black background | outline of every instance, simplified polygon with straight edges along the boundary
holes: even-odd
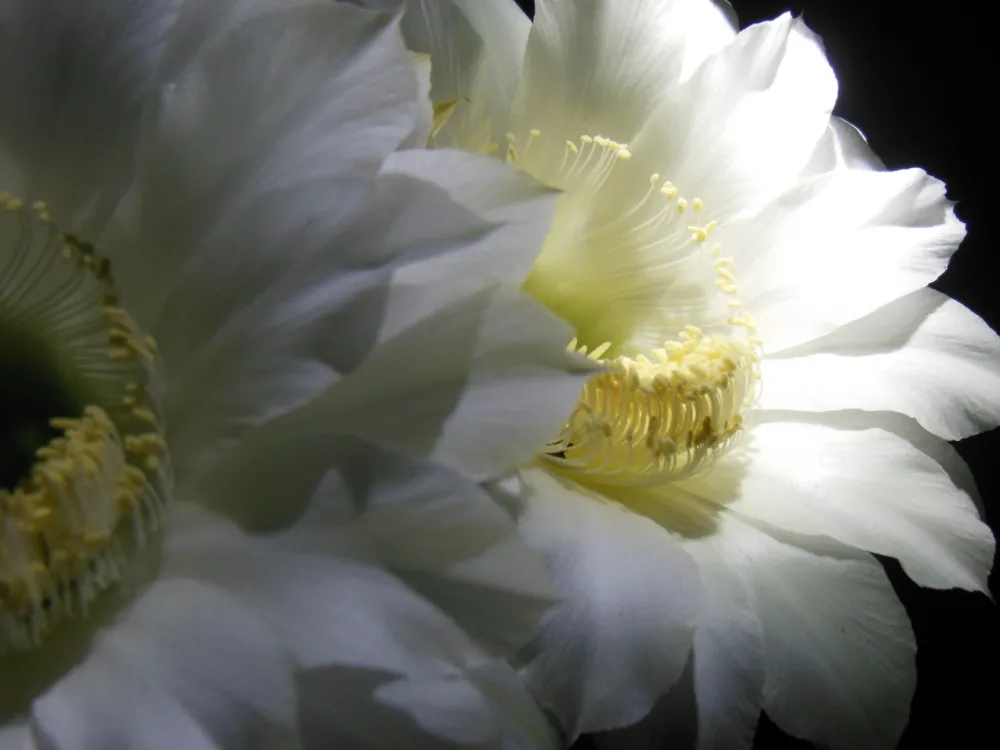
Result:
[[[732,0],[742,28],[792,9],[823,39],[828,56],[841,84],[836,113],[859,126],[889,169],[919,166],[947,183],[949,198],[958,202],[956,210],[969,232],[945,275],[933,285],[978,313],[996,330],[1000,329],[1000,287],[996,280],[987,209],[987,174],[996,165],[992,136],[997,122],[986,114],[1000,90],[991,54],[1000,41],[986,36],[990,26],[970,3],[921,5],[910,0],[869,1],[849,0]],[[911,723],[900,741],[899,749],[1000,747],[1000,616],[985,596],[956,591],[927,591],[912,585],[891,562],[888,569],[913,622],[918,643],[918,686],[911,709]],[[1000,431],[996,430],[955,444],[975,473],[987,512],[987,522],[996,533],[1000,519]],[[754,747],[805,750],[814,746],[785,736],[764,718],[759,726]],[[997,597],[998,581],[995,565],[989,589]],[[530,15],[534,3],[518,0]]]

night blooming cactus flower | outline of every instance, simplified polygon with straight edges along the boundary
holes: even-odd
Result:
[[[729,10],[707,0],[539,0],[533,25],[511,2],[409,2],[404,27],[410,47],[433,60],[432,94],[438,119],[430,145],[486,153],[562,192],[553,227],[523,287],[576,330],[569,347],[601,364],[557,434],[496,491],[517,515],[522,536],[545,555],[563,604],[547,616],[534,643],[522,655],[522,673],[541,702],[558,716],[568,737],[633,724],[672,689],[693,694],[698,748],[749,748],[761,709],[789,734],[842,750],[894,747],[906,723],[916,678],[914,632],[875,554],[893,557],[920,586],[985,591],[995,539],[978,515],[964,468],[946,442],[991,428],[1000,421],[1000,344],[976,314],[926,286],[941,274],[965,234],[941,183],[919,169],[886,171],[856,128],[831,116],[838,85],[818,40],[801,21],[787,15],[737,32]],[[491,196],[469,189],[463,200],[488,203]]]
[[[388,452],[359,437],[353,424],[378,424],[380,406],[404,414],[405,391],[422,396],[406,437],[430,456],[516,444],[495,460],[523,462],[573,403],[586,374],[563,346],[569,329],[506,279],[527,271],[550,224],[556,196],[498,163],[465,154],[439,183],[422,156],[398,150],[401,144],[425,141],[433,123],[424,65],[415,66],[393,16],[328,2],[2,1],[0,9],[0,335],[3,357],[3,470],[0,499],[0,748],[71,750],[339,747],[358,738],[388,747],[551,747],[553,732],[504,657],[527,641],[553,597],[542,561],[519,540],[514,523],[476,483],[411,453]],[[490,423],[483,393],[538,393],[507,433],[502,426],[478,438],[467,422]],[[475,213],[449,195],[479,173],[501,202]],[[318,429],[302,406],[320,393],[333,413]]]

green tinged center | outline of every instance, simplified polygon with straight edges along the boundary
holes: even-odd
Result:
[[[77,416],[81,413],[82,405],[59,372],[55,358],[41,343],[0,321],[0,350],[2,357],[1,369],[4,386],[0,393],[0,488],[12,490],[29,474],[36,459],[36,451],[49,443],[60,431],[51,426],[50,420],[58,417]]]

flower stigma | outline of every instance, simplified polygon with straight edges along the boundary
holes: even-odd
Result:
[[[540,148],[541,130],[533,127],[524,138],[508,132],[504,161],[563,191],[552,229],[523,288],[578,331],[568,348],[603,364],[606,370],[586,383],[577,405],[559,435],[538,455],[541,462],[556,473],[591,486],[648,486],[687,478],[710,467],[715,459],[730,450],[742,435],[745,415],[759,397],[761,341],[751,315],[742,306],[733,259],[721,255],[722,245],[709,242],[718,222],[701,220],[706,210],[701,198],[685,198],[677,186],[657,172],[639,178],[629,145],[597,134],[564,141],[557,161],[551,149]],[[677,333],[670,340],[654,339],[651,330]],[[617,172],[628,161],[625,175]]]
[[[143,334],[119,302],[109,262],[90,245],[56,229],[43,202],[29,204],[4,191],[0,195],[0,343],[4,349],[3,442],[4,457],[0,479],[0,651],[34,649],[60,618],[73,615],[85,616],[92,600],[119,580],[128,550],[143,545],[148,531],[154,531],[170,493],[171,475],[160,409],[161,374],[155,341]]]

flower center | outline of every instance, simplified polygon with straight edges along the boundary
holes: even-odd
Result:
[[[159,373],[155,342],[141,332],[118,302],[109,263],[93,247],[59,231],[51,223],[44,203],[29,204],[0,192],[0,341],[4,346],[4,377],[17,388],[3,394],[3,473],[0,477],[0,652],[34,647],[62,615],[85,614],[89,604],[119,578],[127,548],[142,544],[168,498],[171,478],[159,408]]]
[[[641,355],[603,360],[599,357],[611,344],[599,346],[589,356],[607,365],[607,371],[586,383],[578,404],[556,441],[551,443],[539,458],[557,472],[588,483],[621,486],[650,485],[684,478],[707,466],[713,457],[727,450],[742,432],[744,410],[752,406],[759,377],[756,352],[749,343],[706,335],[693,325],[679,335],[679,341],[666,341],[664,347],[652,351],[651,358]],[[586,354],[586,346],[578,348],[575,339],[569,348]]]
[[[552,149],[537,128],[524,137],[508,134],[505,161],[562,191],[554,225],[523,288],[575,327],[578,336],[569,347],[587,355],[587,345],[601,344],[588,354],[608,369],[585,386],[578,404],[559,436],[541,453],[540,460],[554,471],[588,484],[610,486],[650,485],[685,478],[709,466],[714,458],[729,449],[742,433],[745,413],[758,397],[760,342],[751,315],[742,309],[733,259],[721,256],[721,244],[707,245],[717,226],[716,220],[689,220],[685,215],[702,216],[706,210],[700,198],[685,199],[677,186],[657,173],[645,173],[627,144],[588,134]]]

